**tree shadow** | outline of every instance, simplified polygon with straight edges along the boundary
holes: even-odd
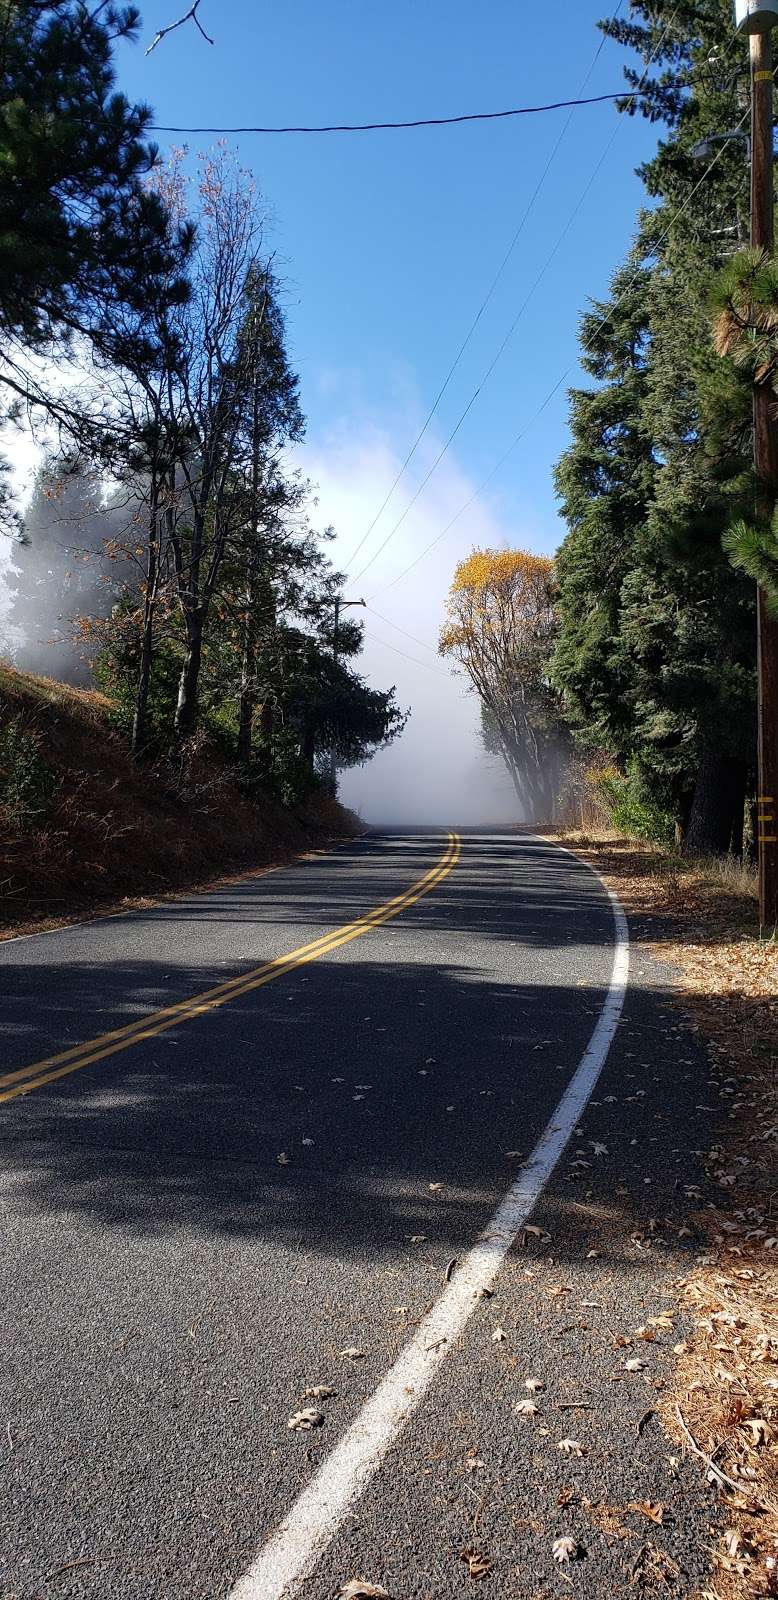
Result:
[[[369,944],[356,945],[349,960],[324,959],[221,1008],[0,1106],[0,1129],[5,1171],[23,1208],[41,1217],[81,1213],[95,1225],[141,1236],[181,1232],[261,1240],[338,1259],[370,1255],[377,1269],[415,1253],[442,1263],[475,1239],[550,1119],[593,1031],[610,974],[610,952],[605,949],[600,980],[555,977],[538,951],[531,976],[520,979],[468,963],[465,938],[460,961],[408,961],[401,943],[396,960],[364,960]],[[591,1235],[597,1215],[616,1226],[611,1264],[629,1271],[629,1229],[647,1227],[650,1218],[689,1210],[683,1195],[690,1137],[699,1143],[702,1050],[674,1019],[671,988],[657,982],[633,991],[585,1132],[562,1161],[558,1210],[559,1251],[580,1257],[582,1233]],[[126,965],[109,1002],[113,1024],[157,995],[167,973],[157,962]],[[84,997],[106,976],[87,963],[72,967],[53,1007],[76,1007],[81,1037]],[[215,976],[209,968],[176,970],[176,991],[206,989]],[[46,992],[52,969],[29,966],[25,973],[25,995]],[[598,1138],[608,1143],[607,1158],[593,1152]]]

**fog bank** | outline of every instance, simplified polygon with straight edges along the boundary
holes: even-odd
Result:
[[[351,572],[344,591],[348,599],[366,598],[369,608],[352,613],[365,623],[364,652],[355,665],[374,687],[385,689],[394,683],[400,705],[411,710],[410,722],[400,739],[364,766],[340,774],[341,799],[371,823],[444,825],[506,824],[529,819],[521,817],[512,784],[502,762],[487,754],[482,743],[478,699],[466,691],[465,680],[437,656],[437,642],[454,567],[476,545],[502,548],[515,543],[539,544],[538,531],[519,532],[483,499],[475,503],[407,577],[395,585],[393,581],[442,530],[472,494],[475,485],[448,454],[379,558],[360,573],[405,509],[442,444],[430,430],[388,507],[355,559],[350,559],[399,469],[402,459],[385,433],[356,421],[342,424],[303,453],[304,468],[319,486],[320,519],[338,530],[332,560]],[[403,425],[412,439],[416,419],[408,416]]]

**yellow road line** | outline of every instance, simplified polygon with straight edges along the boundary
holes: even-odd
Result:
[[[246,973],[103,1035],[38,1062],[0,1076],[0,1104],[129,1048],[135,1043],[149,1039],[188,1020],[208,1014],[241,995],[261,987],[382,925],[410,907],[444,879],[457,863],[461,853],[461,840],[452,832],[447,850],[439,862],[400,894],[375,908],[359,919]]]

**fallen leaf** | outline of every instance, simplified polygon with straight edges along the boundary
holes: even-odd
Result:
[[[537,1393],[545,1389],[545,1381],[535,1377],[530,1377],[524,1381],[524,1387],[531,1393]]]
[[[351,1580],[340,1588],[339,1593],[341,1600],[390,1600],[388,1593],[384,1587],[379,1584],[368,1583],[366,1580],[357,1578]]]
[[[352,1360],[356,1360],[364,1358],[365,1352],[357,1347],[347,1347],[338,1352],[340,1357]]]
[[[474,1580],[478,1581],[486,1576],[492,1568],[492,1562],[489,1557],[470,1548],[462,1551],[460,1555],[460,1560],[467,1564],[469,1576]]]
[[[312,1138],[308,1137],[304,1137],[301,1142],[304,1147],[313,1147],[315,1142]]]
[[[498,1326],[493,1329],[491,1336],[492,1342],[497,1343],[501,1343],[506,1341],[506,1334],[501,1326]]]
[[[575,1440],[567,1438],[562,1440],[558,1441],[557,1447],[560,1452],[568,1456],[581,1457],[585,1455],[585,1447]]]
[[[603,1156],[608,1154],[608,1147],[602,1143],[594,1141],[590,1141],[590,1146],[595,1156]]]
[[[526,1225],[522,1231],[523,1243],[526,1245],[528,1238],[535,1238],[542,1242],[551,1242],[551,1236],[547,1231],[536,1225]]]
[[[311,1399],[322,1400],[337,1397],[337,1391],[333,1388],[327,1385],[322,1384],[311,1386],[303,1392],[302,1399]]]
[[[750,1442],[753,1447],[757,1447],[767,1444],[771,1435],[771,1428],[769,1422],[763,1418],[754,1418],[741,1422],[740,1427],[750,1431],[751,1437]]]
[[[554,1560],[560,1564],[564,1564],[575,1558],[578,1552],[578,1545],[576,1540],[569,1536],[563,1536],[554,1540],[552,1544],[552,1555]]]
[[[431,1192],[437,1192],[443,1189],[444,1186],[442,1182],[430,1182],[428,1187]]]
[[[628,1503],[625,1509],[639,1513],[658,1525],[663,1524],[664,1512],[663,1504],[650,1502],[646,1502],[632,1502]]]
[[[282,1165],[290,1164],[291,1158],[287,1152],[281,1152],[277,1157],[277,1164]]]
[[[513,1409],[515,1415],[523,1416],[534,1417],[540,1414],[540,1408],[530,1399],[520,1401],[515,1404]]]
[[[300,1411],[292,1415],[287,1423],[288,1429],[295,1431],[309,1431],[324,1424],[324,1415],[315,1408],[311,1407]]]
[[[643,1370],[646,1366],[646,1362],[636,1356],[624,1362],[624,1370],[631,1373],[635,1373]]]

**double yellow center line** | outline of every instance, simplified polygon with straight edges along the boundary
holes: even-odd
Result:
[[[127,1049],[190,1020],[206,1015],[231,1001],[337,949],[400,915],[441,882],[458,862],[461,852],[461,839],[451,832],[447,850],[438,863],[402,893],[373,909],[362,917],[251,971],[70,1049],[0,1077],[0,1102],[7,1101]]]

